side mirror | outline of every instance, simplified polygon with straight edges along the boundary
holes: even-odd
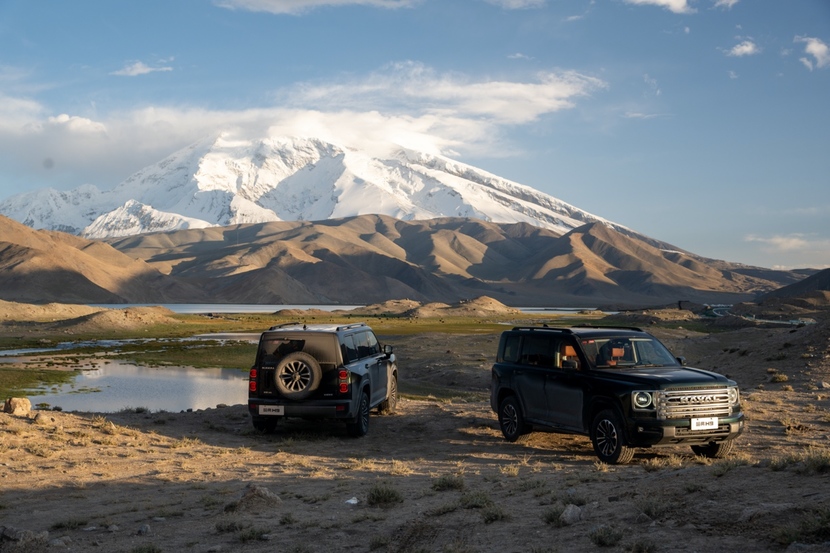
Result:
[[[393,346],[388,344],[383,346],[383,350],[384,354],[388,357],[389,356],[393,353]]]
[[[684,366],[686,365],[686,358],[683,356],[682,356],[675,357],[679,363]]]
[[[562,367],[563,369],[574,370],[578,370],[579,366],[579,362],[576,360],[563,360],[562,363]]]

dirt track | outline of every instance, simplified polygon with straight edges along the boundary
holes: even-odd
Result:
[[[0,527],[8,527],[0,551],[192,552],[245,551],[517,552],[612,551],[781,551],[791,542],[794,551],[830,551],[830,388],[830,334],[826,323],[797,329],[750,329],[707,335],[680,330],[662,332],[659,337],[694,365],[717,368],[740,382],[750,426],[733,457],[713,463],[693,456],[688,448],[640,451],[631,465],[611,467],[597,463],[587,438],[536,433],[523,445],[505,443],[485,398],[495,337],[491,336],[429,336],[391,337],[401,360],[402,387],[423,396],[431,390],[464,399],[402,400],[398,414],[372,418],[368,437],[350,440],[341,425],[292,421],[272,436],[253,433],[244,405],[189,413],[119,413],[102,415],[43,412],[34,417],[0,416]]]

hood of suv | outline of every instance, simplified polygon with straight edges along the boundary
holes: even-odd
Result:
[[[687,386],[728,385],[735,385],[732,381],[724,376],[710,371],[689,367],[678,366],[674,367],[638,367],[611,369],[596,369],[595,374],[607,374],[610,378],[651,385],[658,389],[681,385]]]

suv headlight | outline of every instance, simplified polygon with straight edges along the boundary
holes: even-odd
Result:
[[[631,394],[632,408],[639,410],[654,409],[653,393],[648,391],[636,391]]]
[[[729,402],[731,406],[738,405],[740,400],[739,397],[739,391],[737,387],[730,387],[727,389],[728,391]]]

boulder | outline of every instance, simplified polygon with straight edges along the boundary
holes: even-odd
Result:
[[[27,416],[30,414],[32,406],[30,400],[27,398],[9,398],[5,401],[4,408],[4,412],[16,416]]]

